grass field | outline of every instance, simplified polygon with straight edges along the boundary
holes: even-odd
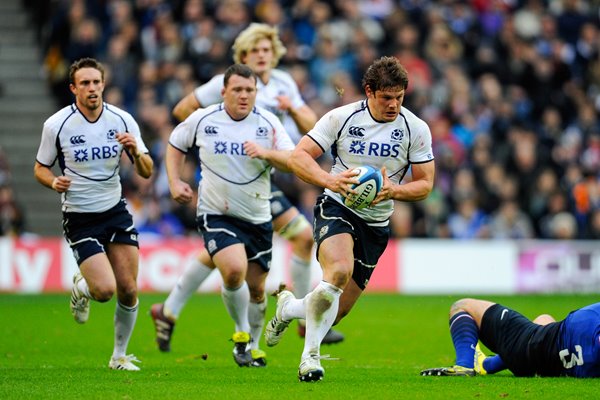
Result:
[[[238,368],[232,360],[230,338],[233,328],[218,295],[199,295],[194,297],[183,312],[174,335],[173,352],[166,354],[158,352],[153,341],[153,325],[146,312],[152,303],[164,300],[164,295],[142,295],[137,325],[128,350],[142,360],[140,372],[111,371],[106,367],[112,351],[112,318],[115,302],[105,304],[93,303],[89,323],[80,326],[73,321],[68,309],[67,293],[58,295],[29,296],[0,294],[0,399],[304,399],[308,398],[325,399],[556,399],[560,398],[597,399],[600,395],[600,380],[578,380],[570,378],[514,378],[507,372],[492,376],[469,378],[421,377],[418,372],[424,368],[453,364],[454,356],[448,331],[447,312],[450,304],[460,296],[408,296],[372,294],[363,296],[353,311],[338,327],[347,337],[345,343],[323,347],[323,354],[339,357],[340,361],[323,361],[326,372],[322,383],[299,383],[296,376],[302,342],[291,328],[277,348],[264,348],[268,354],[268,367],[261,369]],[[598,301],[596,296],[484,296],[523,312],[529,318],[546,311],[561,319],[571,310]],[[268,317],[272,316],[275,301],[269,303]],[[207,360],[200,358],[206,352]]]

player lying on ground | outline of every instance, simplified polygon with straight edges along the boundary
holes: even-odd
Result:
[[[596,303],[571,312],[564,320],[557,322],[551,315],[543,314],[531,321],[519,313],[496,303],[469,298],[456,301],[450,308],[450,330],[456,354],[456,362],[454,366],[422,370],[421,375],[432,376],[468,376],[492,374],[507,369],[517,376],[553,376],[600,377],[600,303]],[[479,349],[479,340],[497,355],[487,358]]]

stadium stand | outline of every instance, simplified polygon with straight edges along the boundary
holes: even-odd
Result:
[[[37,38],[49,88],[58,104],[69,103],[63,67],[79,56],[94,56],[109,66],[109,83],[105,98],[131,111],[141,123],[146,142],[152,144],[152,153],[160,168],[165,141],[174,124],[169,112],[178,99],[231,63],[230,46],[237,33],[254,20],[278,25],[288,51],[281,64],[293,74],[309,104],[321,115],[333,107],[361,97],[360,76],[371,60],[381,55],[396,55],[409,69],[410,83],[405,105],[426,119],[432,130],[437,166],[435,190],[428,200],[413,204],[398,204],[392,223],[395,237],[484,238],[597,238],[600,234],[600,189],[598,170],[600,163],[600,40],[598,3],[579,0],[399,1],[240,0],[44,1],[23,0],[35,28],[29,35]],[[169,199],[164,174],[158,173],[151,184],[129,179],[126,189],[141,227],[158,205],[167,223],[175,215],[188,234],[193,234],[192,210],[179,208]],[[309,214],[316,191],[285,175],[280,183],[303,211]],[[26,131],[39,135],[41,123],[32,123]],[[179,223],[164,230],[180,235]],[[189,180],[198,176],[190,161]],[[37,105],[41,96],[24,103]]]
[[[0,187],[0,235],[15,235],[30,231],[43,235],[60,234],[60,215],[55,212],[60,202],[55,193],[48,190],[43,190],[33,177],[33,164],[43,122],[54,111],[55,103],[48,88],[39,63],[40,55],[35,38],[35,33],[20,0],[7,0],[0,3],[0,120],[2,124],[0,138],[0,148],[2,152]]]

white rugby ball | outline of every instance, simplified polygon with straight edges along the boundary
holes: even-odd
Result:
[[[362,166],[354,169],[354,170],[360,172],[355,177],[359,179],[359,183],[352,185],[352,189],[356,191],[357,193],[344,198],[344,204],[350,208],[359,210],[368,207],[380,191],[383,184],[383,177],[380,170],[369,166]]]

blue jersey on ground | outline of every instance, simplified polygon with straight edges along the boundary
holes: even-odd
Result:
[[[559,339],[559,356],[565,370],[565,374],[574,377],[600,377],[600,303],[596,303],[577,310],[570,313],[563,322],[560,330]]]

